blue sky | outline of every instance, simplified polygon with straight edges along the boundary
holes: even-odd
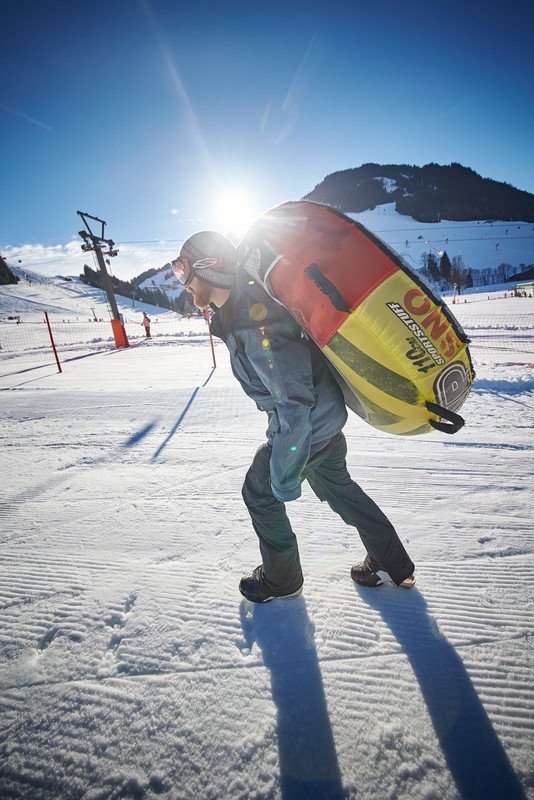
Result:
[[[531,55],[534,3],[512,0],[505,5],[475,2],[337,2],[182,2],[174,0],[97,0],[89,4],[64,0],[19,0],[4,11],[0,69],[0,125],[2,144],[0,216],[0,246],[5,253],[20,245],[42,246],[46,258],[64,247],[79,231],[78,208],[108,220],[107,234],[119,243],[135,242],[154,251],[155,267],[167,260],[182,239],[203,227],[236,228],[274,204],[306,194],[329,173],[368,162],[417,164],[458,161],[484,175],[534,193],[533,131],[534,127],[534,69]],[[115,258],[115,273],[128,278],[140,271],[136,258]],[[158,247],[151,240],[178,240]]]

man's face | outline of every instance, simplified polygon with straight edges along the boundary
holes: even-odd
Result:
[[[211,297],[214,288],[195,277],[194,277],[187,286],[186,289],[192,294],[195,305],[200,309],[204,309],[208,307]]]

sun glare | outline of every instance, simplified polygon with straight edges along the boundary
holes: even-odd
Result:
[[[255,203],[245,191],[238,189],[230,189],[219,194],[214,205],[214,218],[217,229],[232,238],[240,238],[255,220],[259,213]]]

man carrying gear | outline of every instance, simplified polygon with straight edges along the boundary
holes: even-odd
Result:
[[[321,501],[326,501],[343,520],[357,529],[367,552],[366,560],[352,567],[351,576],[360,585],[376,587],[389,579],[398,586],[412,587],[414,566],[391,523],[370,497],[351,479],[346,466],[347,445],[342,429],[348,418],[342,393],[318,347],[303,335],[301,328],[286,310],[268,295],[239,262],[237,250],[230,240],[216,232],[204,231],[193,235],[184,243],[179,256],[171,265],[179,281],[192,294],[196,307],[214,309],[210,330],[228,346],[232,371],[244,390],[268,416],[267,442],[260,446],[247,473],[242,491],[259,543],[263,563],[240,582],[240,593],[256,604],[298,595],[302,592],[303,578],[296,538],[287,516],[285,504],[301,495],[301,483],[306,480]],[[246,254],[245,259],[262,257],[261,249]]]

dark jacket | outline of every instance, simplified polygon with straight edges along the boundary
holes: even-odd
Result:
[[[309,457],[311,447],[329,439],[341,430],[348,417],[342,393],[327,365],[325,358],[315,343],[304,336],[300,327],[285,309],[268,295],[262,287],[247,274],[240,270],[236,284],[228,300],[213,316],[211,328],[213,334],[224,341],[229,349],[232,371],[244,390],[268,416],[267,438],[272,448],[270,467],[272,492],[280,501],[288,501],[300,496],[303,470]]]

